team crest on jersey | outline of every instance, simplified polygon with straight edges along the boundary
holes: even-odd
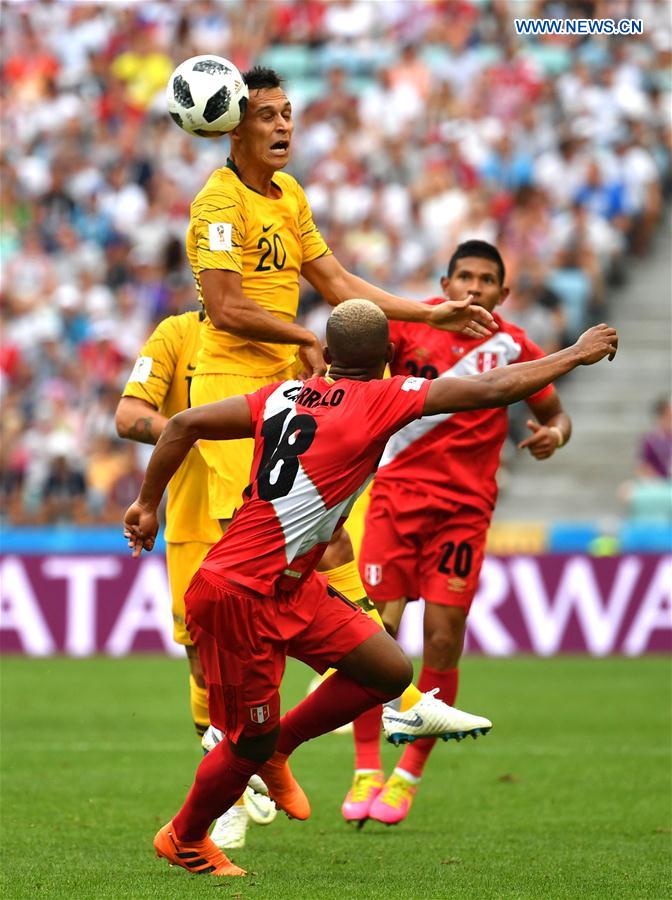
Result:
[[[364,571],[366,583],[372,586],[376,586],[382,582],[382,565],[378,564],[366,564]]]
[[[262,724],[270,718],[270,708],[268,704],[264,704],[256,707],[251,707],[249,711],[251,720],[257,724]]]
[[[208,225],[209,231],[209,249],[212,251],[218,251],[219,250],[228,251],[232,250],[232,223],[212,223]]]
[[[494,369],[498,367],[498,353],[490,351],[482,351],[477,354],[477,368],[479,372],[483,373]]]

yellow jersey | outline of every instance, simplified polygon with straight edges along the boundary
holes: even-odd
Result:
[[[201,315],[196,311],[166,318],[157,327],[143,346],[122,395],[144,400],[169,418],[190,407],[189,391],[198,353],[202,328]],[[218,522],[210,518],[208,512],[208,468],[197,447],[193,447],[169,483],[166,519],[165,540],[174,543],[196,542],[215,543],[221,538],[222,532]]]
[[[225,167],[215,170],[192,203],[186,248],[200,299],[203,304],[200,273],[205,270],[227,270],[242,274],[242,288],[246,296],[280,319],[293,322],[297,313],[299,298],[299,277],[302,265],[331,252],[313,221],[309,204],[301,187],[292,176],[277,171],[272,180],[282,193],[278,198],[266,197],[246,186],[240,179],[230,159]],[[233,374],[260,377],[271,376],[293,364],[296,358],[296,346],[246,340],[214,327],[206,316],[196,374]]]

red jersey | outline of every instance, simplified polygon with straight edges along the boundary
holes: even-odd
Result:
[[[391,434],[420,416],[430,382],[422,378],[402,376],[387,380],[361,381],[320,377],[272,384],[246,396],[255,428],[255,449],[250,483],[244,492],[244,501],[223,538],[210,550],[201,567],[212,577],[248,587],[259,594],[272,595],[276,589],[292,590],[314,569],[334,531],[347,518],[355,502],[370,481]]]
[[[496,475],[502,446],[507,434],[508,420],[506,407],[431,416],[411,423],[394,435],[386,447],[375,481],[375,490],[393,491],[400,484],[424,496],[436,506],[443,501],[464,503],[490,513],[494,507],[497,495]],[[527,361],[544,357],[543,351],[527,337],[524,331],[494,315],[500,329],[495,334],[478,339],[436,330],[422,323],[390,322],[390,336],[396,347],[395,357],[391,367],[392,373],[419,376],[427,379],[474,375],[511,363]],[[554,389],[550,385],[528,399],[535,400],[548,396]],[[434,298],[426,302],[433,305],[443,302],[444,298]]]

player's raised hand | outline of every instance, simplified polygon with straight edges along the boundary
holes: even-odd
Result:
[[[159,527],[158,517],[155,509],[149,509],[136,500],[128,509],[124,518],[124,535],[128,540],[128,545],[132,550],[132,557],[137,558],[143,549],[150,552],[153,548]]]
[[[437,329],[458,332],[473,338],[489,337],[498,327],[491,313],[484,308],[473,304],[473,295],[468,293],[465,298],[459,301],[447,300],[433,307],[430,313],[429,324]]]
[[[592,365],[607,356],[610,361],[615,357],[618,347],[618,336],[616,330],[604,323],[602,323],[589,329],[580,336],[574,346],[579,351],[582,365]]]
[[[542,460],[550,457],[560,445],[559,433],[558,428],[550,428],[531,419],[525,423],[532,434],[518,444],[518,449],[523,449],[527,448],[532,455],[537,459]]]
[[[311,343],[299,346],[299,355],[304,367],[300,377],[304,379],[325,374],[327,370],[327,365],[324,358],[322,346],[316,336]]]

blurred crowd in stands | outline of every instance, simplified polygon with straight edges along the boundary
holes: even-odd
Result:
[[[241,70],[263,63],[283,74],[295,111],[296,127],[289,171],[303,183],[322,232],[345,266],[403,296],[433,297],[455,243],[475,236],[498,244],[506,261],[512,294],[503,311],[548,352],[573,339],[609,302],[609,288],[628,279],[628,258],[646,256],[670,191],[670,108],[672,43],[669,0],[587,0],[544,3],[525,0],[361,0],[134,2],[42,2],[4,2],[2,22],[2,181],[0,390],[2,399],[0,484],[5,515],[10,522],[118,521],[120,512],[135,495],[143,466],[136,446],[117,440],[114,407],[141,343],[160,318],[195,307],[195,294],[183,247],[190,202],[213,169],[225,163],[229,141],[191,138],[176,127],[165,112],[164,88],[174,65],[191,56],[210,52],[231,58]],[[644,36],[515,38],[513,16],[642,17]],[[320,298],[304,288],[300,312],[305,323],[320,333],[329,310]]]

